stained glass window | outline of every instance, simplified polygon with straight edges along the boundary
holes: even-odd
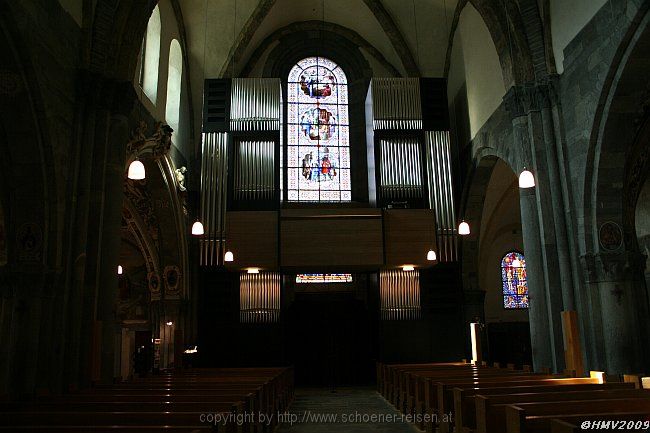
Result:
[[[501,259],[502,284],[504,304],[504,309],[527,309],[529,306],[529,302],[527,280],[525,259],[523,254],[516,252],[509,252]]]
[[[292,69],[288,78],[287,141],[287,200],[294,202],[351,202],[348,99],[347,77],[341,68],[330,60],[320,57],[310,57],[298,62]]]
[[[296,283],[348,283],[353,281],[352,274],[297,274],[296,277]]]

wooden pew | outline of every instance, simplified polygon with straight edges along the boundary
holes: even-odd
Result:
[[[188,432],[206,430],[231,433],[258,432],[272,431],[274,425],[263,425],[251,418],[250,414],[262,412],[268,415],[286,409],[293,395],[293,371],[289,369],[218,369],[194,371],[190,374],[176,374],[140,379],[130,383],[97,387],[93,389],[63,396],[45,398],[29,403],[6,402],[0,405],[0,430],[11,431],[114,431],[134,431],[143,432],[167,430],[178,432]],[[229,422],[215,426],[200,418],[216,415]],[[233,419],[237,414],[241,418]],[[277,416],[272,419],[277,422]]]
[[[634,422],[636,431],[643,431],[649,427],[650,427],[650,422],[647,414],[640,413],[628,414],[623,415],[619,414],[600,415],[587,418],[583,415],[575,417],[568,417],[551,419],[550,424],[551,428],[549,433],[584,433],[586,430],[581,427],[582,422],[587,420],[591,422],[596,421],[617,421]],[[627,430],[633,430],[631,428]]]
[[[507,369],[454,363],[452,364],[427,364],[413,365],[383,366],[383,372],[384,380],[390,384],[382,386],[388,394],[388,398],[394,406],[404,413],[426,415],[431,418],[435,416],[442,420],[444,411],[437,410],[438,394],[436,386],[439,380],[444,381],[455,379],[462,383],[469,382],[474,383],[478,380],[489,380],[488,378],[515,377],[519,380],[533,376],[537,378],[549,377]],[[430,423],[422,426],[431,431],[434,426]]]
[[[591,400],[564,402],[530,403],[520,403],[506,407],[506,433],[546,433],[550,432],[551,420],[558,418],[567,421],[573,419],[596,419],[600,416],[615,415],[620,416],[624,419],[628,417],[642,415],[646,417],[650,415],[650,398],[645,397],[631,398],[604,400]]]
[[[540,384],[531,384],[529,381],[524,384],[512,384],[506,385],[499,383],[485,383],[478,385],[473,384],[468,386],[457,386],[452,390],[453,394],[453,412],[457,429],[463,426],[473,429],[476,429],[476,406],[475,404],[477,393],[488,396],[495,395],[552,392],[557,392],[559,386],[565,392],[593,389],[593,390],[604,389],[633,389],[630,384],[613,383],[601,384],[597,379],[585,378],[555,378],[543,380]]]
[[[551,375],[542,375],[526,373],[521,374],[493,375],[481,376],[473,378],[459,378],[455,377],[436,381],[429,389],[428,411],[436,416],[438,420],[446,420],[445,414],[452,412],[454,397],[453,392],[454,388],[459,387],[464,388],[473,386],[486,387],[490,385],[502,387],[508,384],[519,385],[517,384],[539,385],[549,381],[549,379],[555,379],[559,376]],[[440,422],[440,432],[445,433],[449,431],[450,426],[450,422]]]
[[[506,409],[508,405],[524,403],[536,403],[569,401],[603,400],[646,397],[650,399],[650,393],[632,388],[626,389],[617,388],[611,389],[588,389],[578,391],[554,390],[547,392],[496,395],[490,396],[480,395],[476,396],[476,426],[477,433],[484,433],[496,431],[505,431],[506,417]]]
[[[481,377],[498,377],[506,375],[512,375],[516,372],[491,368],[486,368],[480,367],[477,369],[459,369],[434,371],[410,372],[407,379],[404,380],[404,385],[399,394],[399,397],[394,402],[395,407],[406,413],[423,413],[427,401],[428,395],[434,395],[429,392],[429,387],[439,379],[447,379],[458,378],[475,379]]]

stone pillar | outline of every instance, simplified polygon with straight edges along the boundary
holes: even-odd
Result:
[[[647,343],[644,337],[647,333],[648,299],[646,287],[642,280],[645,255],[625,251],[618,253],[601,253],[586,257],[589,285],[596,295],[599,307],[604,358],[604,365],[595,366],[610,374],[633,374],[647,371],[647,366],[644,362]]]
[[[522,228],[525,251],[529,289],[531,296],[530,321],[534,363],[536,367],[549,367],[556,371],[562,371],[564,367],[564,358],[561,315],[564,299],[563,294],[567,293],[567,301],[573,305],[572,284],[563,292],[562,271],[558,257],[557,207],[561,201],[553,194],[552,183],[557,173],[553,159],[553,155],[549,156],[547,149],[555,144],[547,139],[553,136],[550,116],[543,111],[548,109],[548,94],[547,87],[530,84],[512,87],[504,99],[508,110],[512,117],[515,155],[510,157],[509,161],[514,170],[518,173],[525,167],[534,172],[536,187],[526,191],[521,191]]]
[[[543,262],[535,193],[534,189],[522,189],[520,193],[520,200],[522,227],[522,234],[524,243],[529,297],[529,317],[533,364],[534,370],[539,371],[543,368],[550,368],[554,366],[553,353],[554,353],[548,314],[548,309],[544,277]]]
[[[544,86],[539,88],[540,97],[542,104],[540,112],[545,144],[544,149],[546,172],[552,206],[552,213],[555,230],[556,249],[559,269],[559,276],[564,310],[576,310],[574,288],[574,276],[567,232],[567,225],[565,217],[565,203],[562,192],[559,165],[555,135],[555,127],[550,107],[551,99],[549,93],[551,88]]]
[[[128,141],[128,117],[136,100],[131,82],[117,82],[93,73],[82,73],[80,93],[86,97],[79,102],[79,141],[77,145],[77,165],[73,195],[75,199],[70,229],[72,233],[69,266],[71,273],[67,310],[67,331],[68,341],[65,358],[65,375],[67,383],[75,387],[86,387],[90,385],[94,362],[103,362],[106,366],[94,365],[103,380],[112,382],[113,374],[115,336],[114,313],[117,284],[116,268],[119,251],[119,227],[123,193],[125,149]],[[93,340],[93,328],[101,322],[102,332],[96,336],[100,341]],[[98,357],[94,360],[90,353],[93,347],[100,347]]]
[[[102,322],[101,366],[101,382],[112,382],[114,378],[114,369],[115,351],[121,349],[114,346],[121,329],[116,322],[115,310],[116,306],[118,285],[117,272],[120,244],[120,222],[124,196],[123,187],[125,177],[124,170],[126,145],[129,140],[129,134],[128,121],[126,115],[114,114],[111,117],[108,140],[108,150],[105,161],[104,182],[104,205],[102,235],[101,265],[99,270],[100,276],[98,283],[97,316]]]

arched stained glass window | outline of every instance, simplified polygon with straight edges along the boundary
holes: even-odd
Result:
[[[502,286],[505,309],[527,309],[529,306],[529,302],[527,280],[525,259],[523,254],[516,252],[509,252],[501,259]]]
[[[291,70],[288,78],[287,115],[287,201],[298,202],[351,202],[348,100],[347,78],[341,68],[330,60],[320,57],[310,57],[299,62]]]

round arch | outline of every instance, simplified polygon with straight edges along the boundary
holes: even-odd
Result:
[[[452,23],[447,51],[444,75],[448,76],[451,63],[454,35],[457,30],[461,14],[466,6],[470,3],[477,10],[483,19],[489,31],[498,54],[502,69],[504,83],[506,88],[518,84],[534,81],[535,73],[532,57],[526,38],[526,33],[519,9],[514,3],[508,7],[508,12],[502,7],[503,3],[484,0],[459,0],[456,6]],[[517,62],[512,61],[516,58]]]
[[[620,246],[621,250],[636,251],[637,247],[634,232],[634,209],[645,174],[650,168],[648,146],[643,143],[641,136],[649,133],[647,128],[650,103],[650,92],[646,78],[650,72],[648,65],[650,49],[650,12],[648,6],[637,15],[636,25],[632,25],[615,58],[600,99],[588,154],[584,188],[585,239],[583,247],[588,252],[596,253],[602,249],[599,240],[599,229],[605,222],[613,222],[622,227],[624,237]]]
[[[18,31],[12,27],[11,20],[0,19],[0,46],[5,48],[0,94],[8,102],[0,108],[0,151],[2,155],[0,182],[5,185],[0,191],[4,190],[4,196],[0,197],[4,202],[5,218],[8,223],[8,241],[18,243],[17,234],[25,224],[17,225],[18,221],[27,222],[41,233],[33,233],[39,240],[39,250],[30,252],[23,258],[31,262],[38,262],[44,265],[56,266],[57,260],[56,249],[49,247],[61,240],[57,238],[57,190],[59,182],[55,172],[52,145],[46,130],[43,126],[46,122],[43,116],[45,112],[34,70],[29,59],[29,52],[17,36]],[[10,17],[10,11],[2,9],[2,17]],[[9,259],[10,263],[21,256],[12,254]],[[18,245],[13,245],[14,251],[20,252],[22,247]]]

